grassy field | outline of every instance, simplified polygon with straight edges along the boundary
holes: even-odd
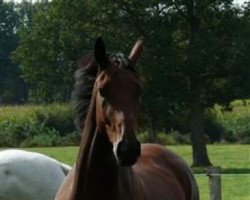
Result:
[[[221,166],[224,174],[222,176],[222,192],[223,200],[250,200],[250,145],[208,145],[208,151],[210,158],[212,162],[215,166]],[[27,149],[29,150],[46,154],[68,164],[73,165],[76,159],[77,155],[78,147],[63,147],[61,148],[37,148]],[[205,174],[197,173],[201,170],[195,170],[196,172],[196,177],[200,188],[201,200],[208,200],[209,196],[208,179]],[[191,165],[191,146],[170,146],[169,148],[181,156]]]

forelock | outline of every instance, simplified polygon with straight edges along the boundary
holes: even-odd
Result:
[[[122,53],[114,53],[116,54],[112,54],[110,57],[111,60],[114,61],[119,68],[127,68],[130,64],[130,62],[128,58]]]

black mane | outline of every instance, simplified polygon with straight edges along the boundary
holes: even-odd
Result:
[[[98,66],[94,58],[94,56],[89,54],[83,58],[78,61],[78,68],[75,73],[74,76],[75,80],[74,89],[72,95],[73,106],[74,112],[74,121],[75,125],[79,131],[81,133],[83,129],[85,119],[88,109],[92,94],[92,91],[95,80],[98,70]]]

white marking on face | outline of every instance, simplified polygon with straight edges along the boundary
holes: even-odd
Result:
[[[119,143],[122,141],[124,133],[125,133],[124,115],[123,112],[118,112],[117,115],[117,119],[122,122],[121,125],[121,127],[117,128],[119,132],[120,133],[115,133],[117,134],[117,138],[116,140],[113,144],[113,152],[117,161],[118,161],[117,150]]]

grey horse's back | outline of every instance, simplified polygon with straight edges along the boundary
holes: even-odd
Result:
[[[0,199],[3,200],[53,200],[58,189],[67,174],[71,168],[68,165],[62,164],[56,160],[42,154],[36,153],[20,150],[4,150],[0,152]]]

